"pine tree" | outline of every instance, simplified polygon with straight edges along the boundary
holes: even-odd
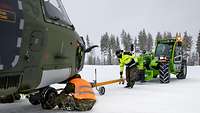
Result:
[[[172,35],[171,32],[164,32],[163,37],[163,39],[172,39]]]
[[[109,51],[108,53],[109,49],[109,46],[110,42],[108,33],[107,32],[102,36],[101,37],[101,43],[100,44],[101,52],[103,59],[103,64],[107,64],[107,61],[106,60],[108,59],[104,58],[108,55]]]
[[[163,37],[163,39],[168,39],[167,34],[167,32],[164,32]]]
[[[107,32],[101,37],[101,42],[100,46],[101,50],[101,53],[104,55],[108,54],[109,42],[109,36]]]
[[[96,64],[94,65],[100,65],[101,62],[99,57],[97,56],[95,60],[95,62]]]
[[[151,50],[152,52],[153,44],[153,39],[151,34],[149,33],[148,32],[148,37],[146,43],[147,41],[147,49],[146,50],[150,52]]]
[[[115,46],[117,46],[115,38],[115,36],[111,34],[110,39],[110,46],[112,53],[111,51],[112,55],[116,50],[117,47]]]
[[[135,37],[134,42],[134,51],[137,52],[138,44],[138,42],[136,41],[138,41],[137,38],[138,37]]]
[[[119,36],[118,38],[117,36],[116,41],[116,50],[119,50],[120,48]]]
[[[88,60],[87,64],[89,65],[93,65],[93,59],[92,55],[88,55]]]
[[[146,50],[147,48],[147,42],[148,44],[147,40],[147,36],[144,28],[143,30],[139,32],[138,38],[138,42],[140,50]]]
[[[124,50],[126,51],[130,51],[131,43],[132,45],[132,40],[130,34],[125,32],[126,31],[122,30],[121,36],[121,40],[123,47],[124,45]]]
[[[162,36],[160,32],[158,32],[156,36],[155,44],[157,44],[157,40],[158,41],[162,39]]]
[[[196,49],[199,56],[199,65],[200,63],[200,31],[199,34],[196,45]]]
[[[110,65],[112,64],[112,57],[111,48],[109,46],[108,51],[107,60],[107,64]]]
[[[95,64],[94,63],[94,59],[93,61],[94,57],[94,53],[91,51],[90,53],[86,55],[87,60],[86,64],[91,65]],[[86,47],[90,47],[91,45],[91,44],[88,34],[86,37]]]
[[[111,49],[110,47],[111,51],[111,56],[110,54],[111,60],[111,64],[116,64],[116,59],[115,54],[116,50],[119,50],[119,45],[116,44],[120,42],[117,42],[117,40],[114,35],[111,34],[110,39],[110,43]]]
[[[89,36],[87,34],[86,39],[86,46],[87,48],[91,46],[90,43]]]
[[[168,39],[172,39],[173,37],[172,38],[172,33],[171,32],[167,32],[167,37]]]
[[[184,51],[191,51],[192,43],[193,43],[192,36],[188,36],[188,33],[186,32],[184,32],[183,41],[183,47]]]
[[[116,44],[115,48],[116,46],[115,50],[119,50],[121,49],[120,46],[120,44],[119,37],[116,37]],[[118,65],[119,64],[118,60],[115,56],[115,53],[114,56],[114,64]],[[115,51],[115,52],[116,52],[117,51]]]

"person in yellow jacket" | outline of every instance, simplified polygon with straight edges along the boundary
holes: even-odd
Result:
[[[87,111],[91,110],[96,102],[96,97],[92,89],[92,87],[90,83],[83,79],[82,80],[79,74],[76,75],[69,79],[69,81],[64,89],[60,94],[57,99],[57,104],[59,108],[70,111],[75,111],[73,110],[82,111]]]
[[[135,55],[130,52],[123,52],[123,50],[117,50],[116,53],[116,57],[117,55],[120,65],[120,78],[122,78],[124,67],[125,65],[126,67],[126,76],[127,86],[124,87],[127,88],[133,88],[133,87],[135,83],[136,78],[135,78],[136,76],[134,75],[138,73],[136,73],[137,67],[135,66],[137,63],[137,58],[136,60]]]

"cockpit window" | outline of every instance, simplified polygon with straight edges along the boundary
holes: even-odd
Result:
[[[171,45],[165,44],[158,44],[157,47],[156,52],[156,56],[160,57],[161,56],[165,56],[170,57],[170,53]]]
[[[72,25],[69,18],[63,5],[61,1],[62,0],[44,0],[44,9],[45,15],[47,18],[49,20],[54,23],[58,23],[64,25],[62,24],[67,25]]]

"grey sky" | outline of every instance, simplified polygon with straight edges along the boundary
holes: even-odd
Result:
[[[106,32],[112,33],[119,36],[123,28],[130,33],[133,38],[138,35],[138,32],[144,28],[155,36],[158,31],[162,32],[168,31],[173,33],[178,32],[182,32],[187,31],[195,38],[196,38],[200,29],[200,0],[63,0],[65,7],[72,22],[75,25],[76,29],[80,35],[84,36],[87,34],[89,35],[92,42],[97,43],[100,39],[101,35]]]

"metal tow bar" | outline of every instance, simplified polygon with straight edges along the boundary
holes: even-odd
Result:
[[[124,82],[125,79],[122,78],[121,79],[116,79],[116,80],[109,80],[109,81],[99,82],[99,83],[97,82],[97,73],[96,73],[96,69],[95,69],[95,79],[93,83],[91,83],[92,84],[92,87],[95,87],[96,89],[100,95],[104,95],[105,94],[105,88],[104,85],[109,85],[109,84],[117,83],[117,82]],[[100,88],[99,86],[101,86]],[[98,87],[99,87],[99,88]]]

